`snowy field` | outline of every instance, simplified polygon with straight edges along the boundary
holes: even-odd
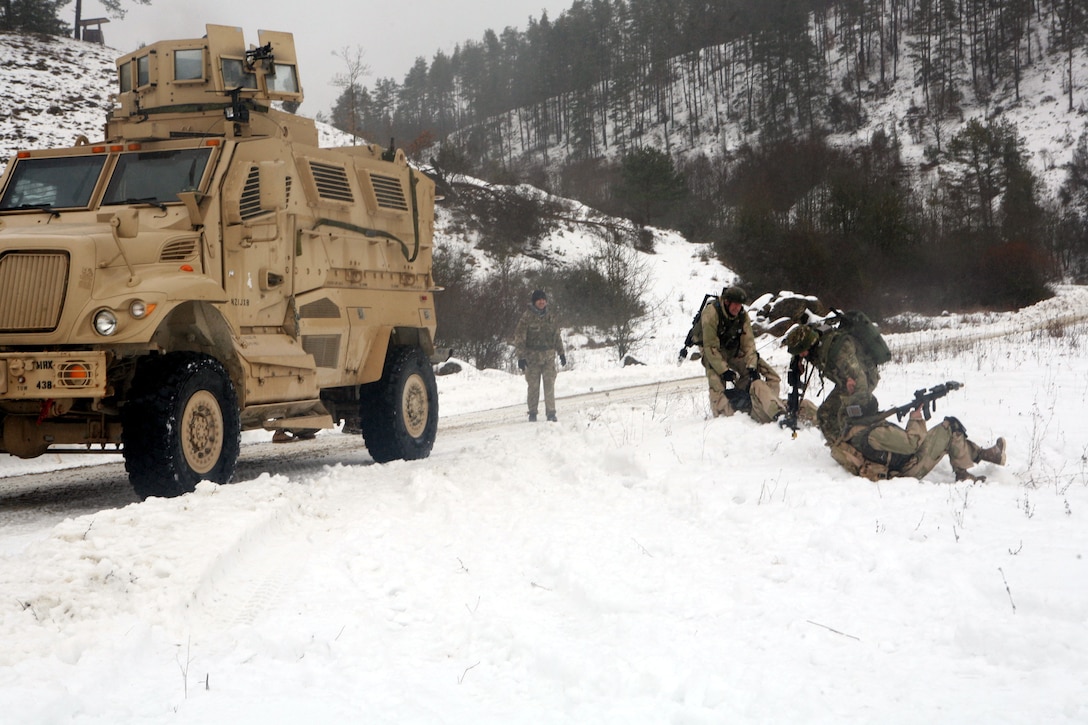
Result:
[[[889,723],[1088,723],[1088,422],[1088,288],[1063,287],[1056,298],[1020,312],[924,319],[922,330],[890,337],[897,359],[885,367],[878,395],[885,405],[907,402],[914,390],[951,379],[966,385],[939,403],[937,415],[957,415],[980,445],[1008,438],[1008,467],[978,466],[986,483],[956,483],[946,461],[925,479],[869,483],[838,468],[812,429],[797,435],[743,418],[709,420],[700,366],[674,362],[697,300],[733,280],[728,270],[698,261],[700,249],[672,238],[653,257],[655,316],[636,355],[646,365],[621,368],[605,349],[589,349],[576,337],[559,381],[559,424],[524,422],[524,382],[511,371],[473,370],[439,379],[442,425],[428,460],[374,465],[356,448],[328,466],[272,463],[228,486],[203,485],[190,496],[135,502],[116,456],[0,461],[0,722],[39,725],[347,723]],[[0,156],[100,135],[115,54],[78,45],[35,62],[36,42],[2,36],[0,90],[21,103],[0,121]],[[1043,112],[1021,118],[1030,101],[1010,110],[1051,189],[1083,125],[1082,117],[1062,112],[1052,77],[1025,81],[1025,98],[1052,94]],[[290,449],[298,462],[328,457],[330,434]],[[586,253],[586,241],[561,234],[551,241],[554,259]],[[783,372],[787,361],[776,340],[763,340],[760,352]],[[19,474],[38,471],[57,478],[28,494]],[[247,433],[243,461],[254,460],[267,437]],[[891,104],[870,114],[876,124],[903,117]]]
[[[879,395],[885,405],[907,402],[915,389],[954,379],[966,386],[940,402],[936,413],[960,416],[973,440],[987,446],[1000,434],[1009,440],[1009,466],[979,465],[986,483],[956,483],[946,460],[925,479],[873,483],[850,476],[831,460],[816,430],[788,431],[741,417],[711,420],[698,363],[674,364],[693,300],[731,280],[692,259],[691,245],[661,243],[657,257],[658,333],[636,354],[647,365],[620,368],[605,350],[574,349],[557,385],[560,396],[615,390],[610,394],[559,400],[559,424],[525,422],[523,380],[508,371],[471,371],[439,379],[443,423],[431,458],[376,466],[364,460],[294,474],[290,466],[172,500],[154,499],[76,515],[34,518],[33,506],[13,507],[0,481],[0,713],[11,723],[760,723],[1088,723],[1088,429],[1082,413],[1088,400],[1088,289],[1073,287],[1025,312],[930,320],[930,330],[890,337],[898,359],[885,367]],[[7,474],[57,466],[56,456],[0,463]],[[782,370],[787,361],[776,340],[761,341],[762,354]],[[614,389],[660,382],[635,395]]]

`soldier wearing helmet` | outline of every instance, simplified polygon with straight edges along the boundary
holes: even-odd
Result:
[[[532,293],[529,306],[519,319],[514,336],[514,343],[518,359],[518,367],[524,374],[527,384],[527,396],[528,418],[531,422],[537,421],[541,384],[543,383],[546,419],[552,422],[557,422],[556,404],[554,387],[557,374],[555,359],[557,355],[561,366],[566,366],[566,356],[559,321],[556,315],[549,311],[547,293],[538,289]]]
[[[879,381],[879,373],[876,365],[860,353],[852,337],[847,333],[834,329],[821,332],[811,325],[803,324],[794,327],[787,333],[784,342],[790,354],[813,366],[823,378],[831,380],[834,388],[817,410],[817,422],[826,440],[832,445],[841,439],[853,419],[872,414],[878,410],[878,402],[873,392]]]
[[[730,416],[739,411],[748,412],[751,417],[761,423],[771,422],[785,407],[779,398],[780,378],[773,368],[758,356],[750,320],[744,306],[748,296],[739,286],[730,286],[723,289],[717,303],[705,305],[700,315],[702,330],[703,348],[701,360],[707,376],[711,411],[714,416]],[[727,388],[727,383],[733,383],[733,388]]]

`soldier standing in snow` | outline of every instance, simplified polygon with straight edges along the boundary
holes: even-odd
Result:
[[[537,421],[541,379],[543,383],[546,417],[548,421],[557,422],[554,385],[557,374],[555,359],[557,354],[561,365],[566,366],[566,358],[557,317],[548,313],[548,301],[544,290],[535,290],[532,294],[530,307],[522,315],[515,330],[514,341],[519,369],[524,372],[527,383],[527,395],[528,417],[530,421]]]
[[[731,286],[723,289],[718,304],[706,304],[700,315],[703,345],[701,361],[704,366],[708,382],[711,411],[714,416],[730,416],[739,410],[746,410],[757,422],[768,423],[784,410],[784,405],[779,398],[780,377],[775,370],[758,356],[750,319],[744,307],[746,293],[739,287]],[[725,385],[731,381],[735,387],[728,392]]]
[[[849,334],[834,328],[821,333],[809,325],[797,325],[786,335],[785,344],[789,353],[814,366],[821,376],[832,381],[834,388],[817,410],[817,423],[829,445],[841,439],[852,419],[873,414],[878,411],[878,401],[873,393],[879,381],[878,366],[866,356]]]
[[[853,426],[842,438],[831,446],[832,457],[851,473],[874,480],[898,477],[914,477],[920,479],[927,475],[947,453],[957,481],[970,480],[984,481],[986,476],[976,476],[968,472],[968,468],[981,461],[1002,465],[1006,463],[1005,440],[999,437],[994,445],[984,449],[967,438],[967,433],[961,422],[953,417],[947,417],[938,425],[928,430],[920,407],[911,412],[905,429],[884,420],[866,425]]]

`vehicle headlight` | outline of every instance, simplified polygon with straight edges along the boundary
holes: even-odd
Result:
[[[156,305],[152,304],[148,304],[141,300],[137,299],[132,301],[129,306],[129,314],[135,319],[142,319],[153,311]]]
[[[95,331],[102,336],[110,336],[117,330],[118,320],[116,314],[111,310],[107,309],[103,309],[95,313],[93,320]]]

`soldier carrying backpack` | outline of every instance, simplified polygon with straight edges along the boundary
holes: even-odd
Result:
[[[730,416],[737,412],[746,412],[757,422],[768,423],[784,410],[784,404],[779,398],[780,378],[776,371],[758,356],[749,316],[744,307],[747,297],[745,292],[737,286],[723,288],[721,295],[704,301],[686,341],[682,356],[686,355],[686,347],[693,344],[702,346],[701,360],[707,376],[711,411],[714,416]]]
[[[880,407],[874,393],[879,381],[879,366],[890,359],[890,351],[875,325],[862,312],[839,312],[829,320],[837,324],[823,329],[814,324],[803,324],[791,328],[783,343],[798,364],[810,364],[819,372],[822,378],[831,380],[835,387],[817,410],[817,422],[827,441],[832,445],[841,438],[853,419],[876,413]]]

